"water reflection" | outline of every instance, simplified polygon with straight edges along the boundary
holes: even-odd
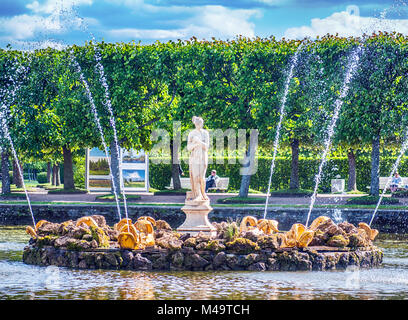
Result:
[[[31,266],[21,263],[22,250],[29,239],[22,228],[11,227],[7,228],[0,227],[0,299],[133,299],[137,300],[144,299],[204,299],[263,299],[267,300],[292,299],[408,299],[408,245],[405,239],[379,239],[376,244],[384,248],[384,264],[379,268],[367,270],[356,270],[321,272],[220,272],[144,272],[101,270],[79,270],[64,268]]]

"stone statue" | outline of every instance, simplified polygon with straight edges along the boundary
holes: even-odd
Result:
[[[197,201],[208,200],[205,191],[205,176],[208,164],[209,132],[203,129],[203,118],[194,116],[192,120],[196,128],[190,132],[188,136],[187,149],[190,153],[189,162],[189,167],[191,187],[191,193],[192,201]]]
[[[210,205],[210,201],[205,192],[205,176],[208,164],[209,132],[203,129],[203,118],[194,116],[192,120],[196,128],[189,133],[187,141],[187,149],[190,153],[189,162],[189,167],[191,187],[191,191],[186,191],[186,197],[185,204],[181,209],[186,215],[186,219],[182,225],[177,228],[177,231],[184,234],[196,235],[202,232],[212,237],[216,237],[216,229],[209,221],[208,214],[212,209]]]

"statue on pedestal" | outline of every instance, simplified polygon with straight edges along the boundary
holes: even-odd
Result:
[[[208,214],[212,209],[210,206],[210,201],[205,192],[205,176],[208,164],[209,135],[208,131],[203,129],[203,124],[204,122],[202,118],[194,116],[192,120],[196,128],[188,134],[187,149],[190,153],[189,162],[189,168],[191,187],[191,191],[187,192],[186,195],[185,206],[180,209],[186,214],[186,220],[177,230],[182,233],[190,233],[192,236],[202,232],[212,235],[212,236],[216,234],[215,227],[211,225],[208,219]]]
[[[190,179],[191,185],[191,189],[192,201],[209,200],[205,192],[205,176],[208,164],[209,135],[208,131],[203,129],[203,118],[194,116],[192,120],[196,128],[189,133],[188,137],[187,146],[187,150],[190,151],[189,164]]]

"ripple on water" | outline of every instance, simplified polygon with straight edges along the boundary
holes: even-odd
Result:
[[[404,242],[386,240],[376,244],[384,248],[384,263],[382,267],[366,270],[357,270],[314,272],[150,272],[99,270],[79,270],[64,268],[31,266],[21,262],[22,251],[28,240],[22,228],[7,230],[6,236],[0,228],[0,299],[152,299],[294,299],[382,299],[393,298],[404,299],[408,298],[408,248]]]

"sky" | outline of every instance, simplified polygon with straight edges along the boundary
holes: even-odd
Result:
[[[209,40],[213,37],[224,40],[232,39],[240,35],[248,37],[269,37],[299,39],[306,37],[314,38],[329,33],[344,36],[356,36],[378,30],[395,31],[408,34],[408,0],[315,0],[169,0],[0,0],[0,47],[5,48],[8,44],[17,49],[28,49],[34,47],[60,46],[74,44],[80,45],[94,38],[99,41],[114,42],[129,42],[133,40],[144,43],[163,42],[170,40],[196,38]]]

